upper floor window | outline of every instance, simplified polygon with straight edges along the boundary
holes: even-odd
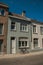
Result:
[[[21,24],[20,27],[21,32],[22,31],[26,31],[27,33],[28,29],[28,26],[25,24]]]
[[[3,9],[2,9],[0,9],[0,15],[3,15],[4,17],[5,13]]]
[[[15,22],[11,22],[11,30],[16,30],[16,26]]]
[[[42,35],[43,33],[43,27],[40,27],[40,31]]]
[[[36,33],[36,25],[33,25],[33,33]]]
[[[3,24],[0,24],[0,34],[3,34]]]

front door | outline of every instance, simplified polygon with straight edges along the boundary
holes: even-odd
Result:
[[[12,40],[12,54],[15,54],[16,52],[16,39],[14,38],[12,38],[11,42]]]

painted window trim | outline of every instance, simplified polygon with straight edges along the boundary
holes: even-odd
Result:
[[[37,26],[35,25],[33,25],[33,27],[36,26],[36,32],[33,31],[33,34],[38,34],[37,30]]]
[[[27,45],[25,45],[25,41],[18,40],[20,41],[18,42],[21,42],[21,43],[18,43],[21,45],[21,46],[18,47],[20,48],[24,48],[27,47],[25,48],[29,47],[28,43],[28,39],[26,42],[27,42]],[[22,41],[23,42],[24,42],[24,46],[22,46],[22,45]]]
[[[41,25],[40,30],[40,34],[43,35],[41,28],[43,28]]]
[[[11,29],[11,31],[16,31],[16,28],[18,28],[16,27],[16,23],[14,22],[15,23],[15,29]],[[12,23],[12,22],[11,22]],[[12,25],[12,24],[11,24]]]
[[[20,30],[21,32],[28,32],[28,25],[26,24],[26,28],[27,28],[27,30],[23,30],[23,24],[22,23],[20,24]],[[25,25],[25,24],[24,24]],[[22,26],[21,26],[22,25]],[[25,27],[25,26],[24,27]],[[22,28],[22,29],[21,28]]]

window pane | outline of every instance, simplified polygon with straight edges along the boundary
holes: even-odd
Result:
[[[21,23],[20,26],[20,30],[23,30],[23,27]]]
[[[0,24],[0,34],[2,34],[3,26],[3,24]]]
[[[33,33],[36,33],[36,25],[33,25]]]
[[[11,22],[11,29],[14,30],[16,29],[15,22]]]
[[[22,30],[22,26],[20,26],[20,30]]]
[[[27,26],[25,26],[25,30],[27,30]]]
[[[0,16],[1,14],[1,8],[0,10]]]
[[[2,46],[3,40],[0,40],[0,53],[2,50]]]
[[[43,46],[43,38],[42,40],[42,48]]]
[[[27,41],[25,41],[25,46],[27,46]]]
[[[21,47],[21,41],[19,41],[19,47]]]
[[[22,46],[24,46],[24,41],[22,41]]]
[[[27,29],[28,29],[26,24],[21,24],[20,26],[20,30],[23,31],[27,31]]]
[[[43,27],[40,27],[40,31],[42,35],[43,33]]]
[[[13,25],[11,25],[11,29],[15,29],[15,26]]]
[[[5,13],[3,9],[0,9],[0,15],[4,15],[4,13]]]
[[[22,30],[24,30],[24,26],[22,26]]]
[[[2,9],[1,14],[4,15],[4,10],[3,11]]]

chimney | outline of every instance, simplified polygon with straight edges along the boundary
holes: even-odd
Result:
[[[22,14],[22,16],[25,16],[26,12],[27,11],[23,11]]]

